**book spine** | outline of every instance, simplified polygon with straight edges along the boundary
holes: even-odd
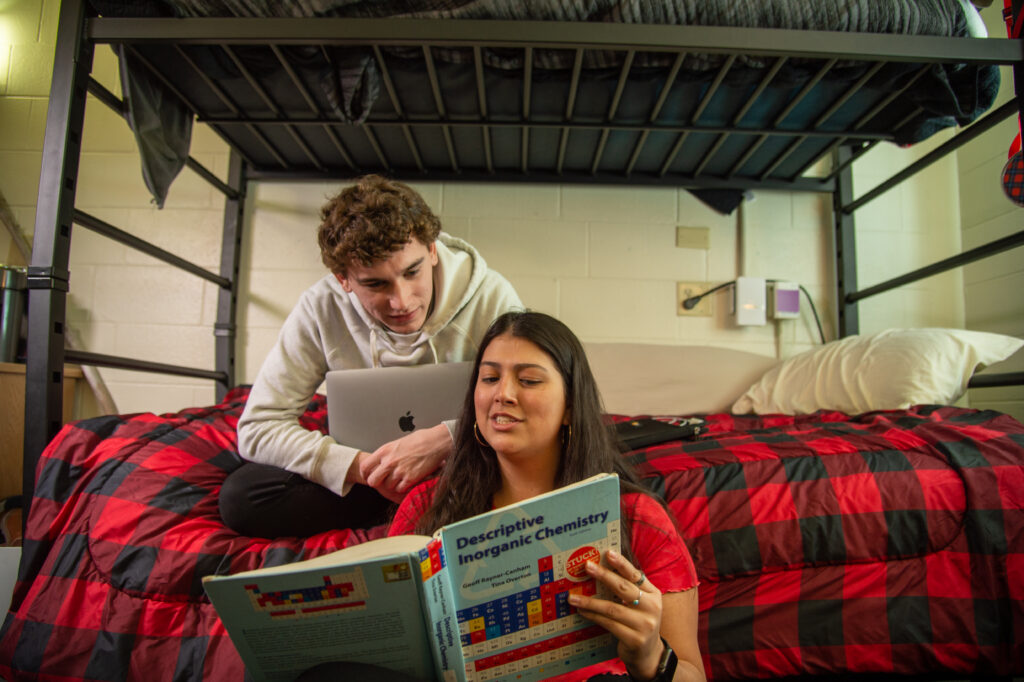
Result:
[[[423,611],[432,647],[437,679],[446,682],[465,682],[466,678],[465,667],[449,573],[441,541],[435,537],[419,554],[420,569],[422,578],[422,587]]]

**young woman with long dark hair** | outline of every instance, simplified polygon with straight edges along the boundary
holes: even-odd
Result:
[[[588,564],[589,574],[607,586],[618,601],[572,594],[568,601],[581,615],[606,628],[618,641],[619,659],[559,677],[568,680],[619,672],[636,681],[705,680],[697,639],[697,578],[692,560],[666,509],[639,485],[637,478],[617,449],[611,431],[603,419],[601,399],[582,346],[571,331],[555,318],[535,312],[505,313],[494,322],[482,340],[455,437],[453,453],[440,476],[414,488],[399,507],[388,534],[395,535],[410,533],[430,534],[441,526],[576,482],[603,471],[620,475],[624,553],[607,552],[602,565]]]

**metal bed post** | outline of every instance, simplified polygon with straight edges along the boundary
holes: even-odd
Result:
[[[28,508],[33,495],[35,470],[41,453],[62,426],[63,379],[66,309],[69,275],[70,244],[75,192],[80,156],[88,77],[93,59],[93,45],[84,36],[85,7],[83,0],[62,0],[60,10],[54,62],[55,66],[50,92],[40,177],[32,254],[28,271],[28,347],[26,376],[23,488],[24,520],[28,518]]]
[[[216,398],[218,403],[235,384],[236,324],[240,251],[246,189],[246,176],[247,166],[237,151],[232,148],[229,165],[228,184],[235,193],[225,197],[225,203],[220,272],[220,276],[230,281],[230,288],[220,287],[218,296],[217,319],[215,325],[215,371],[225,374],[225,379],[217,381]]]
[[[837,294],[838,337],[845,337],[859,333],[859,320],[857,302],[848,300],[848,295],[857,290],[855,220],[852,211],[843,210],[853,199],[853,176],[851,160],[854,155],[853,151],[849,145],[842,145],[837,148],[835,162],[837,167],[842,169],[837,176],[833,197],[834,239]]]

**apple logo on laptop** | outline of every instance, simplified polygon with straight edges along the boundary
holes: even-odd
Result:
[[[414,417],[411,413],[411,411],[407,411],[405,415],[399,418],[399,427],[404,432],[410,432],[415,430]]]

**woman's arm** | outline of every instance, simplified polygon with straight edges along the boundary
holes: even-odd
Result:
[[[388,532],[389,536],[413,534],[420,519],[429,507],[433,499],[434,487],[438,479],[427,479],[409,491],[399,506],[389,527]]]
[[[697,641],[697,593],[695,587],[683,592],[663,594],[636,568],[618,552],[610,551],[606,554],[608,568],[595,563],[587,564],[588,573],[609,588],[616,601],[573,594],[569,596],[569,603],[578,609],[580,614],[608,630],[618,641],[618,653],[631,677],[639,682],[655,679],[664,649],[662,638],[671,646],[678,660],[673,680],[681,682],[703,682],[705,678]]]
[[[662,617],[660,631],[662,636],[669,644],[677,656],[678,664],[673,680],[677,681],[702,682],[706,679],[697,639],[698,609],[698,588],[694,587],[683,592],[666,593],[662,595]]]

